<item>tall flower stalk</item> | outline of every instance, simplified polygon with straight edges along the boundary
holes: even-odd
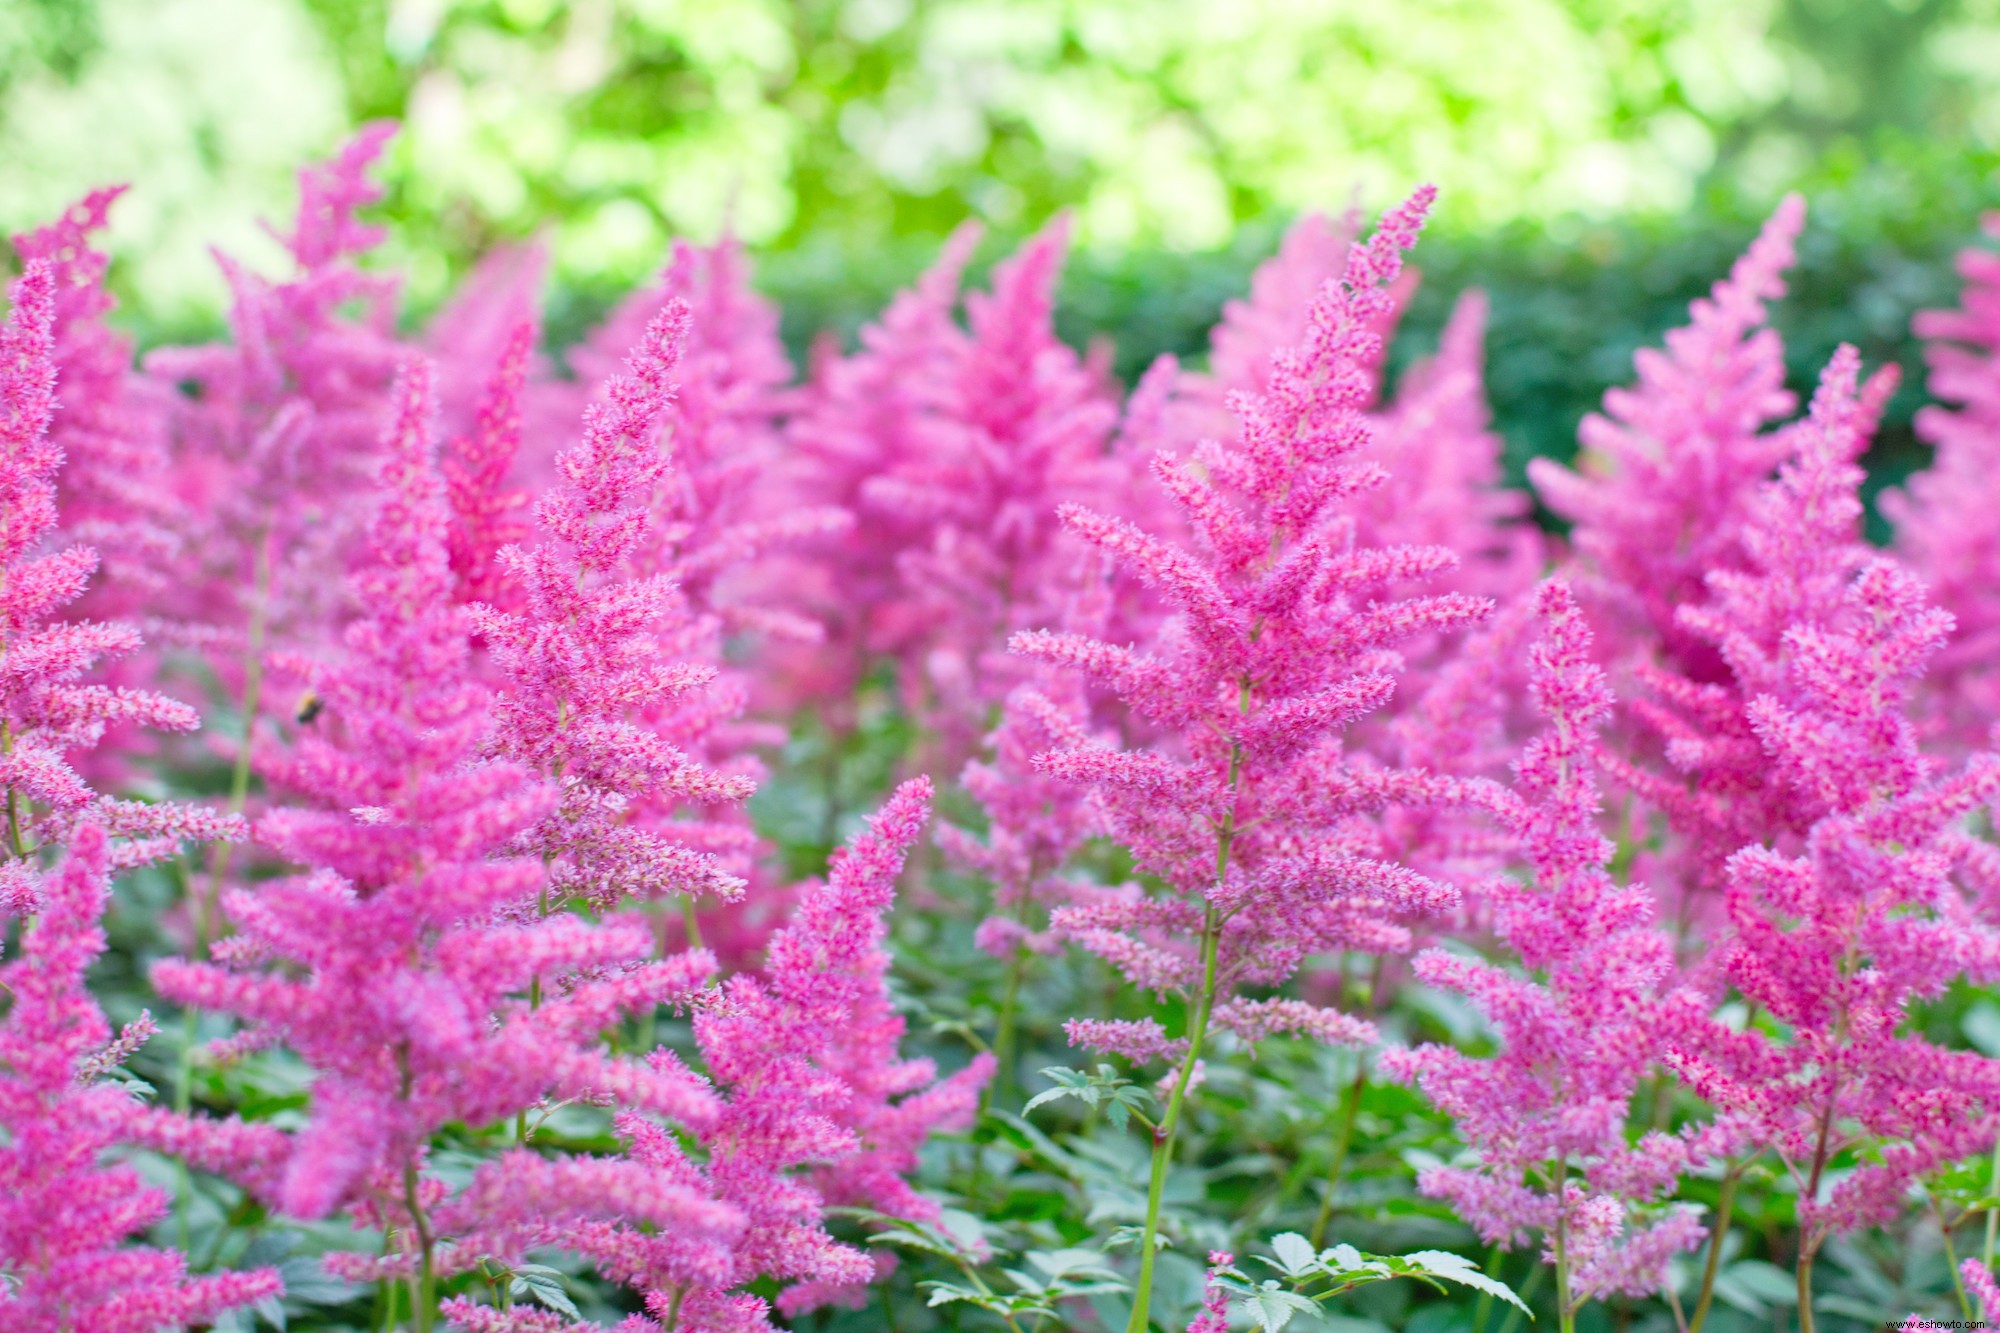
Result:
[[[1452,555],[1436,548],[1358,547],[1341,500],[1380,481],[1380,469],[1355,461],[1368,442],[1378,319],[1431,200],[1428,188],[1386,216],[1375,238],[1350,250],[1343,279],[1326,285],[1312,303],[1304,343],[1275,357],[1268,392],[1234,399],[1240,431],[1232,444],[1205,442],[1188,459],[1156,458],[1153,473],[1201,540],[1186,550],[1123,521],[1071,504],[1059,511],[1069,530],[1131,569],[1175,609],[1142,650],[1075,633],[1036,631],[1015,636],[1015,651],[1089,673],[1163,734],[1145,751],[1084,744],[1061,745],[1036,760],[1045,773],[1094,788],[1112,833],[1165,892],[1055,910],[1052,929],[1113,964],[1135,988],[1183,998],[1182,1030],[1170,1034],[1159,1021],[1071,1023],[1074,1044],[1172,1064],[1155,1133],[1129,1329],[1148,1328],[1163,1194],[1204,1052],[1219,1031],[1249,1042],[1283,1031],[1354,1045],[1373,1040],[1371,1024],[1294,998],[1248,999],[1240,990],[1282,984],[1306,957],[1339,949],[1392,950],[1408,946],[1403,920],[1454,903],[1452,889],[1360,853],[1344,826],[1383,806],[1392,788],[1412,797],[1425,787],[1422,774],[1362,774],[1346,763],[1337,733],[1390,699],[1395,645],[1478,620],[1488,604],[1461,594],[1395,599],[1385,589],[1451,567]]]

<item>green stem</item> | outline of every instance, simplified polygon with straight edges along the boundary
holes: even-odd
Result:
[[[244,665],[244,691],[241,710],[242,736],[232,768],[227,809],[230,814],[240,816],[245,809],[251,769],[255,726],[260,707],[263,684],[263,656],[270,602],[271,569],[267,538],[260,536],[255,545],[254,598],[248,623]],[[196,905],[196,957],[204,957],[214,934],[220,894],[233,851],[233,844],[225,841],[211,844],[208,861],[208,883]]]
[[[1932,1200],[1932,1208],[1939,1224],[1943,1245],[1956,1298],[1963,1318],[1966,1322],[1967,1327],[1971,1327],[1975,1318],[1970,1300],[1959,1271],[1959,1262],[1951,1234],[1951,1228]]]
[[[1688,1333],[1699,1333],[1710,1310],[1722,1252],[1729,1228],[1737,1186],[1745,1163],[1731,1167],[1724,1177],[1713,1224],[1697,1304],[1688,1325]]]
[[[690,949],[698,950],[704,947],[695,901],[691,894],[682,894],[680,900],[680,906],[687,944]]]
[[[1195,1067],[1200,1057],[1216,990],[1221,919],[1213,904],[1206,906],[1201,940],[1202,982],[1188,1028],[1188,1049],[1181,1062],[1164,1114],[1155,1129],[1145,1220],[1141,1242],[1140,1270],[1133,1290],[1133,1306],[1126,1333],[1147,1333],[1161,1206],[1177,1130]]]
[[[1983,1256],[1984,1263],[1991,1269],[1995,1259],[1996,1239],[2000,1239],[2000,1208],[1989,1205],[1986,1216]],[[2000,1140],[1997,1139],[1992,1157],[1989,1179],[1988,1198],[2000,1196]]]
[[[418,1333],[430,1333],[437,1307],[433,1252],[435,1243],[428,1220],[421,1203],[418,1174],[414,1164],[405,1164],[404,1181],[406,1201],[420,1245],[419,1272],[412,1280],[411,1289],[413,1315]]]
[[[995,1076],[983,1094],[982,1113],[1000,1099],[1003,1093],[1011,1094],[1013,1089],[1015,1054],[1018,1026],[1018,999],[1024,980],[1029,955],[1025,947],[1017,943],[1011,953],[1001,1005],[997,1018],[993,1050],[996,1062]],[[1016,921],[1025,931],[1032,913],[1034,899],[1024,883],[1016,909]],[[1031,865],[1028,882],[1033,883],[1033,869]]]
[[[1567,1235],[1566,1181],[1567,1159],[1558,1162],[1553,1193],[1557,1201],[1556,1228],[1553,1243],[1557,1314],[1560,1333],[1573,1333],[1575,1309],[1571,1300],[1571,1289]]]
[[[1326,1172],[1326,1189],[1310,1235],[1311,1244],[1316,1251],[1322,1247],[1334,1210],[1334,1202],[1340,1176],[1349,1154],[1360,1101],[1366,1084],[1367,1064],[1361,1052],[1355,1051],[1356,1071],[1344,1098],[1342,1116],[1331,1161]]]
[[[1482,1292],[1476,1304],[1472,1324],[1473,1333],[1483,1333],[1492,1308],[1494,1299],[1491,1292]],[[1499,1245],[1495,1244],[1489,1251],[1485,1261],[1480,1270],[1491,1276],[1502,1252]]]

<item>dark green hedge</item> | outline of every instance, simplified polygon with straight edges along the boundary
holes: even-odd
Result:
[[[1761,214],[1719,190],[1679,217],[1524,224],[1478,236],[1451,230],[1448,199],[1415,257],[1424,278],[1392,354],[1392,373],[1432,346],[1457,292],[1476,285],[1491,295],[1488,386],[1515,479],[1530,456],[1572,454],[1577,420],[1598,405],[1605,388],[1631,379],[1633,352],[1685,320],[1687,304],[1727,271],[1763,221]],[[1980,211],[2000,204],[1994,163],[1950,147],[1894,141],[1867,155],[1853,150],[1825,161],[1808,187],[1809,223],[1776,323],[1786,341],[1791,383],[1804,396],[1837,343],[1854,341],[1870,365],[1896,360],[1905,376],[1868,463],[1877,488],[1921,464],[1925,451],[1911,431],[1911,417],[1924,400],[1922,351],[1908,329],[1915,310],[1957,302],[1954,253],[1977,238]],[[1274,249],[1283,224],[1275,221],[1246,229],[1229,250],[1210,253],[1077,254],[1066,274],[1059,317],[1064,336],[1079,344],[1108,336],[1127,383],[1162,350],[1197,361],[1222,301],[1246,290],[1251,269]],[[806,249],[762,257],[761,282],[784,306],[786,337],[798,355],[822,328],[847,336],[935,254],[936,240],[909,240],[895,251],[861,256]],[[994,239],[982,251],[988,262],[1008,244]]]

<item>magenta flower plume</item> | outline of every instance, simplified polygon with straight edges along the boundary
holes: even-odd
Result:
[[[1221,1284],[1221,1271],[1234,1265],[1234,1255],[1226,1251],[1211,1251],[1209,1255],[1209,1268],[1205,1277],[1202,1301],[1202,1312],[1188,1325],[1187,1333],[1229,1333],[1228,1292]]]
[[[99,663],[131,654],[140,647],[140,635],[128,625],[56,618],[85,593],[97,565],[97,552],[83,545],[54,546],[58,533],[57,480],[64,456],[51,431],[56,399],[56,270],[36,259],[12,287],[13,309],[0,336],[0,588],[0,787],[5,787],[7,865],[0,872],[0,901],[18,907],[32,898],[23,876],[38,847],[62,841],[85,818],[124,838],[110,853],[115,866],[132,866],[172,856],[184,841],[240,838],[241,821],[192,806],[124,801],[98,796],[71,764],[71,754],[93,748],[110,725],[137,725],[170,732],[194,731],[199,721],[193,708],[150,691],[83,683]]]
[[[880,511],[923,526],[924,539],[898,559],[914,635],[902,645],[905,693],[946,736],[951,751],[962,755],[985,725],[988,711],[1024,673],[1003,653],[1009,633],[1052,622],[1060,614],[1066,574],[1079,552],[1060,540],[1059,502],[1108,507],[1121,496],[1105,454],[1118,413],[1087,366],[1053,331],[1054,296],[1068,237],[1067,218],[1059,218],[994,269],[991,292],[974,292],[967,300],[969,333],[935,426],[935,445],[873,479],[863,488],[863,520]]]
[[[2000,1060],[1938,1046],[1906,1023],[1913,1005],[1940,995],[1958,976],[1987,981],[2000,954],[1979,910],[1992,892],[1982,850],[1960,827],[1968,815],[2000,794],[2000,759],[1984,752],[1951,773],[1921,755],[1908,710],[1912,686],[1951,629],[1951,616],[1930,606],[1916,577],[1860,543],[1857,454],[1873,412],[1856,385],[1858,357],[1843,347],[1825,374],[1808,423],[1790,435],[1796,455],[1759,493],[1746,540],[1750,568],[1711,579],[1711,605],[1685,622],[1718,646],[1736,681],[1746,726],[1769,777],[1763,787],[1731,798],[1762,813],[1768,826],[1725,863],[1729,937],[1721,955],[1726,980],[1772,1022],[1738,1030],[1717,1022],[1679,1047],[1674,1065],[1696,1091],[1746,1126],[1749,1143],[1775,1150],[1797,1179],[1803,1266],[1831,1234],[1894,1217],[1910,1185],[1942,1164],[1991,1148],[2000,1117]],[[1834,1155],[1853,1148],[1867,1158],[1835,1185],[1826,1173]]]
[[[1669,662],[1701,680],[1717,675],[1711,652],[1678,625],[1675,608],[1703,600],[1709,571],[1740,567],[1739,533],[1751,490],[1785,456],[1786,442],[1764,429],[1793,409],[1795,399],[1784,387],[1783,346],[1765,322],[1767,303],[1785,294],[1781,274],[1791,266],[1806,210],[1797,195],[1787,197],[1725,280],[1691,307],[1691,323],[1667,334],[1665,350],[1643,349],[1635,359],[1638,384],[1606,393],[1603,415],[1587,416],[1579,430],[1583,453],[1576,472],[1544,458],[1529,462],[1529,476],[1547,506],[1572,523],[1572,539],[1584,572],[1577,589],[1590,605],[1602,601],[1616,619],[1605,624],[1614,657],[1660,645]]]
[[[1969,1258],[1960,1265],[1961,1279],[1969,1295],[1977,1302],[1977,1306],[1989,1322],[2000,1315],[2000,1283],[1996,1283],[1993,1271],[1985,1262]]]
[[[1524,493],[1504,486],[1501,465],[1503,442],[1493,430],[1484,386],[1483,343],[1487,304],[1484,294],[1473,290],[1458,298],[1434,356],[1413,366],[1400,377],[1394,400],[1377,416],[1370,459],[1386,470],[1386,483],[1356,498],[1357,540],[1374,545],[1437,546],[1457,554],[1459,569],[1441,576],[1438,586],[1501,598],[1527,591],[1543,564],[1543,541],[1527,517],[1530,503]]]
[[[1358,544],[1439,546],[1458,555],[1460,565],[1427,585],[1501,597],[1526,591],[1539,572],[1542,542],[1527,522],[1527,499],[1501,484],[1502,441],[1491,430],[1483,379],[1484,296],[1468,291],[1457,301],[1436,354],[1403,374],[1394,401],[1382,407],[1383,352],[1415,287],[1415,273],[1404,271],[1393,280],[1367,326],[1380,342],[1361,366],[1370,381],[1363,405],[1371,409],[1370,445],[1360,458],[1380,465],[1388,478],[1349,502]],[[1278,354],[1305,336],[1313,293],[1340,275],[1359,228],[1359,216],[1350,213],[1337,223],[1312,213],[1292,224],[1277,253],[1254,273],[1249,299],[1229,302],[1212,333],[1208,373],[1180,375],[1159,435],[1176,449],[1231,429],[1230,395],[1267,392]]]
[[[512,345],[523,338],[522,325],[529,325],[528,351],[522,354],[523,377],[532,367],[534,342],[540,331],[543,287],[551,258],[545,243],[499,244],[483,254],[440,310],[427,322],[422,335],[423,351],[437,366],[441,434],[448,442],[441,456],[449,460],[453,452],[450,442],[473,434],[494,391],[497,368],[512,365]],[[573,423],[582,404],[576,404],[557,425],[566,428]],[[528,416],[525,400],[509,403],[508,412]],[[526,397],[518,387],[511,392],[516,400]]]
[[[1380,469],[1357,460],[1371,439],[1366,409],[1381,341],[1373,329],[1392,303],[1388,290],[1433,198],[1428,187],[1385,217],[1375,238],[1350,250],[1344,277],[1315,298],[1304,343],[1277,356],[1268,393],[1234,398],[1241,429],[1233,447],[1205,442],[1190,460],[1159,456],[1152,471],[1202,541],[1192,550],[1076,504],[1060,510],[1070,530],[1135,572],[1175,610],[1141,649],[1065,631],[1016,634],[1015,651],[1091,675],[1163,736],[1150,750],[1067,744],[1039,757],[1044,772],[1092,789],[1110,831],[1167,892],[1054,911],[1052,928],[1112,964],[1136,989],[1187,997],[1185,1031],[1078,1028],[1086,1044],[1111,1037],[1124,1052],[1179,1056],[1155,1143],[1132,1329],[1144,1330],[1154,1260],[1153,1243],[1176,1127],[1211,1029],[1251,1042],[1282,1031],[1353,1045],[1373,1041],[1372,1025],[1295,999],[1246,997],[1243,988],[1281,985],[1308,956],[1340,950],[1393,951],[1408,947],[1407,921],[1454,905],[1455,890],[1374,856],[1358,826],[1387,802],[1390,787],[1414,801],[1427,790],[1423,774],[1363,778],[1345,762],[1338,734],[1389,701],[1398,645],[1477,622],[1490,604],[1462,593],[1400,600],[1386,590],[1452,566],[1445,550],[1359,547],[1343,499],[1380,482]]]
[[[96,615],[131,616],[164,585],[161,572],[175,556],[180,518],[167,471],[165,423],[172,405],[164,386],[132,372],[130,339],[111,331],[105,319],[116,303],[104,286],[109,259],[90,245],[90,234],[102,228],[123,187],[94,191],[67,209],[57,221],[13,239],[22,262],[45,261],[51,268],[56,293],[52,337],[60,393],[49,436],[64,460],[57,487],[64,532],[100,552],[102,576],[84,597],[84,607]]]
[[[1731,562],[1710,573],[1705,600],[1680,607],[1675,623],[1683,641],[1703,651],[1728,674],[1718,681],[1664,665],[1643,664],[1635,672],[1644,692],[1631,704],[1634,718],[1661,739],[1664,768],[1607,753],[1603,762],[1620,784],[1666,815],[1672,834],[1662,855],[1684,934],[1724,897],[1729,859],[1747,843],[1793,844],[1830,806],[1773,759],[1757,718],[1758,697],[1783,690],[1791,637],[1840,617],[1848,581],[1867,557],[1859,531],[1859,463],[1890,380],[1880,373],[1858,386],[1859,361],[1852,348],[1843,348],[1827,368],[1808,417],[1779,433],[1796,455],[1774,480],[1752,487],[1734,506],[1742,516]]]
[[[1335,220],[1320,213],[1302,214],[1287,230],[1276,253],[1253,272],[1248,298],[1227,301],[1211,333],[1207,373],[1185,375],[1175,389],[1174,428],[1188,442],[1234,430],[1231,394],[1268,392],[1279,355],[1306,337],[1314,297],[1326,283],[1341,277],[1363,222],[1359,212],[1352,209]],[[1380,341],[1364,366],[1373,381],[1365,407],[1379,396],[1382,355],[1417,283],[1415,271],[1403,271],[1392,280],[1381,309],[1370,316],[1370,330]]]
[[[285,1210],[310,1219],[347,1205],[395,1230],[401,1246],[384,1257],[339,1256],[350,1276],[431,1276],[476,1264],[483,1255],[452,1235],[480,1224],[481,1177],[456,1196],[423,1169],[430,1136],[447,1123],[481,1126],[520,1114],[545,1097],[612,1099],[696,1126],[713,1118],[715,1098],[687,1071],[614,1060],[599,1044],[601,1030],[633,1012],[689,999],[713,968],[706,954],[648,963],[652,939],[636,926],[596,926],[569,916],[521,921],[543,886],[543,867],[531,856],[508,856],[556,806],[557,794],[514,761],[489,759],[490,698],[469,674],[469,613],[451,600],[446,491],[433,457],[431,370],[414,360],[403,371],[368,548],[351,591],[368,613],[347,627],[345,661],[312,672],[322,709],[270,777],[311,804],[275,810],[258,822],[259,839],[306,873],[228,896],[238,929],[220,963],[165,961],[153,973],[160,992],[185,1004],[237,1014],[260,1040],[285,1043],[316,1071],[310,1120],[295,1138],[275,1194]],[[520,997],[540,975],[571,977],[572,985],[537,1006]],[[726,1232],[734,1217],[696,1210],[702,1228]]]
[[[1598,732],[1613,707],[1610,689],[1590,654],[1591,637],[1566,585],[1548,582],[1534,599],[1543,634],[1531,651],[1533,699],[1549,724],[1522,753],[1512,790],[1493,789],[1490,807],[1534,877],[1527,886],[1499,877],[1486,888],[1498,933],[1528,974],[1438,948],[1415,960],[1418,979],[1466,995],[1486,1014],[1500,1035],[1500,1050],[1484,1060],[1442,1044],[1392,1051],[1381,1059],[1385,1073],[1418,1085],[1455,1123],[1477,1158],[1472,1165],[1430,1167],[1419,1178],[1422,1192],[1444,1200],[1488,1242],[1513,1245],[1538,1232],[1556,1275],[1564,1319],[1585,1301],[1614,1292],[1645,1296],[1660,1288],[1670,1256],[1698,1243],[1704,1232],[1692,1209],[1653,1207],[1706,1152],[1703,1139],[1654,1133],[1631,1146],[1626,1131],[1635,1092],[1700,1005],[1697,997],[1676,990],[1671,942],[1653,926],[1650,894],[1615,882],[1605,868],[1614,849],[1598,832],[1599,795],[1590,771]]]
[[[1387,218],[1375,240],[1352,251],[1346,278],[1318,298],[1306,345],[1280,356],[1270,395],[1237,399],[1243,425],[1238,446],[1205,445],[1194,461],[1160,459],[1154,472],[1205,540],[1200,554],[1172,546],[1122,521],[1066,505],[1063,520],[1081,538],[1112,553],[1159,591],[1179,612],[1144,653],[1068,632],[1017,634],[1016,651],[1096,677],[1146,720],[1178,734],[1178,748],[1138,751],[1071,743],[1040,757],[1046,773],[1096,789],[1115,834],[1175,895],[1057,911],[1054,924],[1063,935],[1108,958],[1140,989],[1230,992],[1243,985],[1277,985],[1308,955],[1331,949],[1394,947],[1401,935],[1394,920],[1445,906],[1454,896],[1444,887],[1358,854],[1340,826],[1376,798],[1346,780],[1334,734],[1388,701],[1392,646],[1415,636],[1476,621],[1486,604],[1460,594],[1398,601],[1370,596],[1384,584],[1450,566],[1450,554],[1430,549],[1360,549],[1349,545],[1339,499],[1374,482],[1376,470],[1347,465],[1367,439],[1365,369],[1377,345],[1367,326],[1388,299],[1379,284],[1393,277],[1430,201],[1426,191]],[[1218,1009],[1218,1022],[1247,1021],[1256,1004]]]
[[[164,384],[194,390],[174,395],[171,448],[188,528],[181,536],[185,559],[159,609],[163,618],[183,623],[217,651],[215,666],[232,682],[267,639],[314,645],[333,639],[345,615],[345,554],[359,547],[367,515],[348,499],[369,494],[393,375],[401,352],[395,332],[395,281],[361,271],[354,261],[381,240],[382,230],[359,221],[358,211],[382,195],[367,173],[395,128],[380,122],[361,129],[332,162],[301,171],[299,217],[281,238],[297,267],[289,279],[272,283],[220,257],[231,294],[230,343],[156,349],[145,358],[146,373]]]
[[[739,895],[743,881],[718,856],[746,852],[749,838],[740,822],[702,817],[745,799],[754,785],[747,773],[707,766],[699,759],[714,729],[740,706],[740,699],[707,691],[716,674],[712,627],[692,611],[668,574],[639,572],[654,558],[648,544],[660,539],[652,511],[653,491],[667,480],[672,464],[657,440],[658,422],[674,396],[673,371],[687,332],[688,306],[677,300],[653,320],[628,363],[628,375],[608,382],[605,399],[586,411],[582,441],[557,459],[559,483],[535,505],[542,541],[503,549],[500,560],[522,590],[518,607],[475,606],[474,621],[506,686],[495,707],[494,753],[559,786],[560,803],[521,836],[520,848],[546,858],[554,900],[582,899],[599,904],[680,894]]]
[[[688,327],[674,371],[676,391],[661,409],[658,427],[673,458],[673,470],[661,480],[656,517],[663,538],[656,548],[661,570],[670,570],[697,613],[718,616],[721,629],[754,629],[813,644],[821,635],[817,624],[794,613],[776,578],[752,566],[769,552],[843,533],[852,517],[836,504],[806,503],[770,481],[783,465],[779,415],[787,405],[792,368],[778,335],[778,311],[753,290],[743,247],[733,237],[706,248],[678,241],[660,283],[627,299],[567,358],[580,382],[593,385],[618,373],[625,351],[640,341],[653,314],[670,303],[683,302],[689,310]],[[572,385],[540,385],[544,415],[560,410],[572,422],[582,405]]]
[[[0,1273],[0,1329],[10,1333],[71,1329],[103,1333],[141,1333],[211,1321],[224,1312],[275,1297],[282,1288],[276,1272],[267,1269],[190,1277],[180,1252],[127,1245],[128,1239],[166,1215],[165,1193],[146,1185],[132,1166],[102,1161],[131,1111],[130,1095],[122,1085],[93,1078],[141,1037],[133,1031],[116,1040],[84,982],[86,968],[106,950],[100,919],[106,905],[109,850],[104,831],[87,822],[76,829],[64,864],[41,880],[36,911],[21,933],[16,955],[0,965],[0,991],[9,1001],[0,1028]]]
[[[931,793],[921,778],[900,787],[863,833],[835,855],[826,883],[807,887],[790,922],[771,939],[764,976],[736,975],[694,1017],[695,1038],[722,1099],[718,1115],[693,1134],[695,1152],[651,1119],[631,1114],[620,1119],[628,1157],[615,1165],[637,1170],[633,1190],[701,1191],[739,1224],[722,1242],[696,1246],[687,1227],[643,1227],[644,1212],[547,1231],[536,1238],[580,1253],[610,1276],[641,1292],[658,1323],[642,1319],[619,1327],[650,1331],[667,1325],[684,1333],[744,1333],[775,1328],[766,1301],[741,1290],[760,1276],[780,1283],[776,1306],[789,1318],[853,1294],[878,1274],[874,1257],[833,1240],[824,1227],[829,1205],[859,1205],[902,1218],[935,1220],[938,1208],[905,1182],[928,1135],[967,1122],[992,1064],[986,1058],[941,1081],[931,1063],[899,1056],[903,1027],[886,989],[885,919],[904,860],[921,833]],[[446,1307],[457,1327],[474,1331],[512,1327],[491,1311],[462,1300]],[[493,1175],[511,1197],[522,1191],[505,1164]],[[546,1165],[526,1158],[510,1168],[538,1179]],[[662,1051],[655,1063],[670,1068],[678,1064]]]
[[[505,603],[514,593],[498,560],[499,551],[521,542],[529,533],[524,515],[529,500],[525,491],[509,484],[522,439],[521,401],[538,326],[530,317],[514,324],[477,406],[471,430],[450,440],[439,458],[453,517],[447,537],[458,599],[465,602]]]
[[[1019,949],[1042,955],[1060,950],[1061,941],[1045,929],[1048,910],[1059,905],[1099,901],[1109,892],[1097,886],[1066,878],[1062,873],[1073,854],[1097,831],[1085,794],[1077,785],[1037,767],[1036,757],[1060,749],[1085,747],[1095,742],[1080,703],[1051,684],[1049,692],[1024,685],[1011,692],[1002,706],[1000,722],[987,739],[992,758],[967,763],[960,783],[985,814],[988,832],[985,841],[949,824],[940,829],[936,840],[953,862],[983,878],[992,888],[995,911],[977,929],[978,946],[997,957],[1012,958]]]
[[[787,665],[791,693],[835,707],[854,692],[878,653],[902,654],[921,630],[911,613],[899,565],[903,554],[926,544],[930,527],[925,515],[910,508],[876,505],[867,497],[870,489],[944,447],[938,425],[965,354],[967,337],[953,318],[963,270],[981,233],[969,223],[954,233],[937,262],[908,290],[897,295],[879,321],[862,329],[860,349],[848,356],[823,357],[788,426],[788,439],[798,461],[785,479],[805,503],[831,503],[858,517],[851,531],[814,549],[815,559],[785,566],[799,607],[826,628],[827,646]]]
[[[1940,699],[1953,742],[1960,749],[1982,746],[1993,717],[2000,714],[2000,672],[1993,667],[2000,650],[2000,533],[1996,533],[1986,501],[2000,477],[2000,255],[1983,248],[1968,248],[1957,261],[1965,286],[1958,310],[1920,312],[1913,325],[1927,341],[1930,392],[1947,406],[1929,406],[1917,413],[1916,430],[1937,450],[1929,467],[1911,477],[1902,490],[1883,494],[1882,509],[1894,521],[1898,554],[1929,583],[1934,599],[1956,615],[1959,631],[1933,661],[1928,689]],[[1984,219],[1987,235],[2000,238],[2000,213]]]

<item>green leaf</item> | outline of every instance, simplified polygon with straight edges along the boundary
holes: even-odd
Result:
[[[1454,1253],[1434,1250],[1409,1253],[1400,1257],[1429,1275],[1470,1287],[1483,1293],[1505,1300],[1533,1318],[1532,1312],[1510,1286],[1487,1275],[1472,1261]]]
[[[1795,1277],[1772,1264],[1755,1260],[1744,1260],[1727,1266],[1717,1274],[1714,1290],[1717,1297],[1732,1308],[1755,1317],[1762,1317],[1775,1305],[1796,1305],[1797,1295]]]
[[[1294,1278],[1302,1278],[1318,1265],[1318,1256],[1313,1246],[1305,1237],[1297,1233],[1286,1232],[1272,1238],[1271,1247],[1285,1273]]]
[[[573,1320],[580,1320],[581,1315],[564,1288],[561,1273],[540,1265],[523,1265],[510,1284],[510,1291],[516,1298],[530,1294],[538,1303]]]
[[[1278,1333],[1286,1327],[1294,1316],[1301,1311],[1316,1311],[1317,1307],[1310,1299],[1283,1289],[1274,1281],[1268,1281],[1244,1297],[1242,1303],[1258,1321],[1265,1333]]]

